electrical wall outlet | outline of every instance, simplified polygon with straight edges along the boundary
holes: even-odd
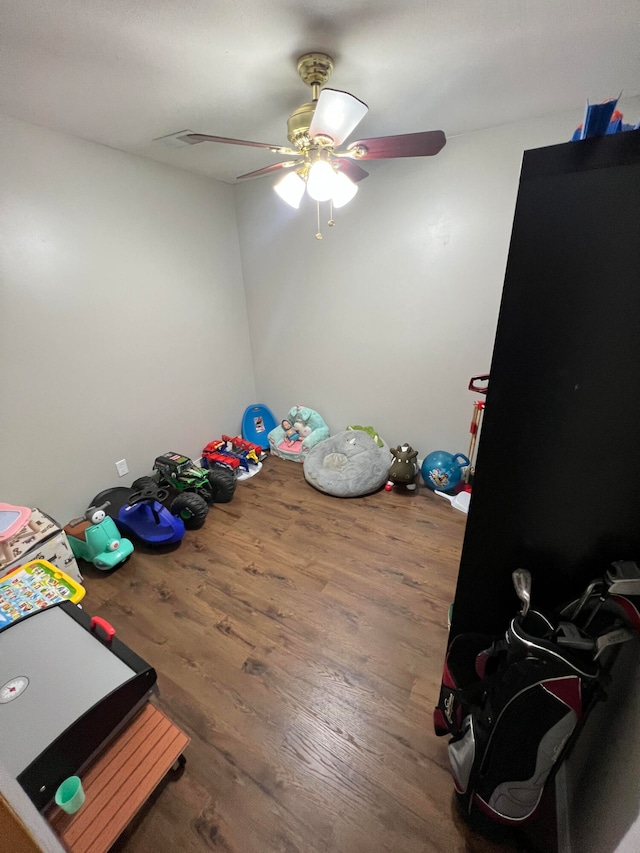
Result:
[[[114,464],[120,477],[124,476],[130,471],[127,464],[126,459],[121,459]]]

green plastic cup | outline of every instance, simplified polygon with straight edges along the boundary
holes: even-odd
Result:
[[[79,810],[85,801],[85,795],[80,778],[77,776],[71,776],[62,783],[57,790],[55,796],[55,803],[68,814],[73,814]]]

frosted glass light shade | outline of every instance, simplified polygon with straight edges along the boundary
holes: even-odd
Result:
[[[273,188],[284,201],[294,208],[298,209],[305,190],[305,181],[295,172],[288,172]]]
[[[337,176],[335,171],[331,165],[324,160],[318,160],[312,166],[309,172],[307,183],[307,190],[309,195],[316,201],[328,201],[332,196],[336,186]]]
[[[368,110],[368,106],[352,95],[342,91],[325,88],[320,93],[312,121],[309,130],[309,134],[312,139],[319,135],[327,135],[333,140],[334,146],[340,145],[352,132],[366,114]]]
[[[348,203],[354,197],[358,190],[358,186],[342,172],[336,173],[336,179],[334,191],[332,195],[333,208],[340,208]]]

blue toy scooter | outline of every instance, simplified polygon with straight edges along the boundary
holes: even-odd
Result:
[[[118,512],[117,521],[119,528],[149,545],[156,546],[164,545],[180,541],[185,536],[185,525],[180,517],[172,514],[162,503],[168,496],[168,490],[160,487],[154,483],[149,483],[141,489],[130,494],[126,503],[122,505]]]
[[[162,503],[168,499],[169,489],[160,486],[151,478],[146,478],[145,486],[135,490],[124,487],[116,487],[102,491],[94,499],[93,503],[99,503],[107,500],[110,504],[109,514],[116,523],[119,529],[136,540],[152,547],[157,547],[179,542],[185,536],[185,525],[183,519],[173,513]]]

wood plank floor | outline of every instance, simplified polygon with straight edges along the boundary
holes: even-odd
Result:
[[[447,609],[452,602],[466,517],[423,487],[415,493],[381,492],[364,498],[343,500],[324,495],[306,484],[300,464],[269,457],[256,477],[239,483],[232,503],[212,506],[204,528],[188,533],[180,546],[169,553],[136,551],[127,564],[110,575],[83,564],[86,587],[85,609],[112,622],[120,638],[158,670],[159,696],[153,701],[192,738],[183,777],[165,785],[116,845],[121,851],[222,851],[226,853],[421,853],[503,849],[470,837],[456,814],[444,740],[433,735],[431,712],[438,695],[447,634]]]

